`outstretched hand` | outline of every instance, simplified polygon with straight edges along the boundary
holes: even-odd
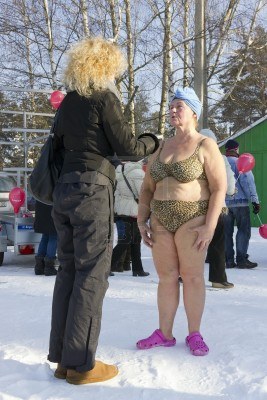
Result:
[[[191,228],[188,229],[192,232],[196,232],[197,233],[197,237],[193,245],[193,248],[195,248],[201,251],[208,248],[209,245],[212,239],[214,233],[215,232],[206,226],[208,225],[202,225],[197,227]]]
[[[138,227],[140,231],[140,233],[142,237],[144,244],[150,248],[153,246],[153,242],[151,237],[152,233],[152,231],[148,224],[144,222],[140,223],[138,223]]]

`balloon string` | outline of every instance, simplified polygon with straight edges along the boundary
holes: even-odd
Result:
[[[236,180],[236,184],[237,183],[239,178],[241,174],[241,172],[239,172],[239,174]]]
[[[256,214],[258,218],[261,225],[263,225],[263,224],[260,218],[259,214]]]

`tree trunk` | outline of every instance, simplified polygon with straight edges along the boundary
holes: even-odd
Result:
[[[185,41],[183,45],[184,49],[184,58],[183,62],[184,66],[183,79],[183,85],[184,87],[189,86],[189,41]],[[183,1],[184,11],[184,38],[187,38],[189,35],[189,0],[185,0]]]
[[[115,4],[115,0],[108,0],[109,5],[110,9],[110,15],[111,19],[112,27],[113,38],[115,42],[117,41],[120,27],[121,21],[121,12],[120,7],[118,8],[119,14],[119,20],[117,23]]]
[[[162,85],[162,89],[160,106],[159,117],[159,125],[158,129],[159,135],[165,135],[166,111],[167,103],[168,99],[169,81],[170,74],[171,50],[171,2],[170,0],[166,0],[165,5],[165,11],[164,30],[163,53],[163,66]]]
[[[133,41],[131,27],[131,19],[130,0],[124,0],[126,8],[126,19],[127,41],[127,49],[128,71],[128,103],[127,107],[128,111],[128,117],[129,123],[131,127],[132,133],[135,134],[135,119],[134,110],[135,112],[134,101],[135,90],[134,79],[134,68],[133,66],[134,58]]]
[[[50,18],[48,0],[43,0],[43,7],[47,29],[48,47],[48,52],[50,63],[51,76],[52,80],[52,85],[53,89],[57,89],[56,70],[54,59],[54,45],[51,20]]]
[[[194,66],[194,87],[195,91],[199,98],[203,105],[204,99],[204,81],[205,67],[204,32],[205,7],[205,0],[195,0],[195,43]],[[199,129],[203,128],[203,113],[199,119]]]
[[[82,19],[83,28],[85,36],[89,37],[90,35],[89,25],[88,18],[88,5],[87,0],[80,0],[80,4]]]

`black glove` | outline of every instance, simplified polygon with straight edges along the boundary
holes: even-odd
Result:
[[[253,209],[253,213],[256,214],[258,214],[260,210],[260,204],[256,203],[257,202],[252,202]]]

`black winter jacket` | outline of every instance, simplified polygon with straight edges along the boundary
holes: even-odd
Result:
[[[154,152],[158,147],[158,139],[153,135],[148,134],[142,135],[137,139],[131,132],[127,122],[124,117],[119,100],[115,94],[109,90],[102,91],[95,92],[88,98],[82,97],[75,91],[68,93],[61,104],[59,111],[58,120],[56,125],[55,142],[55,150],[64,147],[65,151],[63,168],[61,174],[76,171],[84,172],[87,171],[99,171],[114,181],[115,175],[115,171],[113,165],[106,159],[112,159],[115,152],[120,159],[137,161]]]

